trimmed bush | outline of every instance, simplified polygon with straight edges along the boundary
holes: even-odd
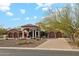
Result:
[[[33,44],[33,42],[26,40],[19,40],[18,44],[21,45],[29,44]]]
[[[38,38],[35,40],[40,41],[40,39]]]

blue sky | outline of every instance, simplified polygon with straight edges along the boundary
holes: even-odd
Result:
[[[5,5],[1,5],[0,8],[0,25],[7,28],[11,28],[23,25],[28,24],[34,24],[40,21],[41,21],[42,18],[48,15],[47,12],[49,7],[50,8],[60,8],[64,7],[65,4],[60,3],[62,4],[58,3],[59,4],[52,4],[42,3],[44,4],[38,3],[12,3],[12,4],[4,6]]]

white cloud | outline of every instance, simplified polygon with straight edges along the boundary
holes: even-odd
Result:
[[[10,10],[11,0],[6,0],[8,1],[3,0],[1,1],[0,2],[0,11],[5,11],[3,12]]]
[[[13,14],[14,13],[10,12],[10,6],[12,2],[12,0],[6,0],[8,1],[3,0],[1,1],[0,2],[0,11],[1,11],[10,16],[13,16]]]
[[[42,11],[48,11],[48,8],[42,8]]]
[[[7,12],[5,13],[9,16],[13,16],[14,14],[11,12]]]
[[[6,12],[7,11],[11,9],[7,6],[3,6],[5,7],[0,7],[0,11]]]
[[[25,18],[28,20],[31,18],[27,17]]]
[[[37,19],[37,16],[32,17],[35,19]]]
[[[44,16],[42,17],[40,18],[43,19],[46,17]]]
[[[14,21],[19,20],[20,20],[20,18],[14,18],[11,20],[16,20]]]
[[[20,12],[23,14],[25,14],[26,10],[25,12],[25,9],[20,9]]]
[[[43,7],[43,3],[36,3],[37,7],[35,8],[38,9],[42,7]]]
[[[36,9],[43,8],[49,8],[54,4],[52,3],[36,3],[37,6]]]

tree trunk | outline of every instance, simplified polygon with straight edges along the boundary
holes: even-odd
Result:
[[[75,36],[74,32],[71,36],[71,38],[75,44]]]

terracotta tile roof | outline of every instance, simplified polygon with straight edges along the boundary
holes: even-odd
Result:
[[[14,30],[20,32],[22,30],[18,29],[11,29],[6,32],[8,32]]]
[[[30,24],[25,25],[21,26],[22,27],[38,27],[38,26]]]
[[[41,28],[35,25],[30,24],[26,24],[28,25],[24,25],[20,27],[37,27],[39,29]],[[8,29],[7,32],[14,30],[17,31],[21,31],[21,28],[14,28],[12,29]]]

